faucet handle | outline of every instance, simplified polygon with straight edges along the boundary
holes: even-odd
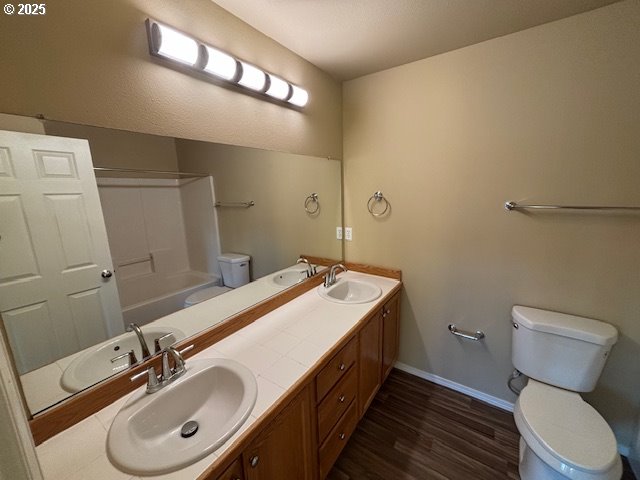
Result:
[[[126,358],[128,358],[129,364],[129,366],[133,365],[138,362],[137,358],[136,358],[134,350],[133,349],[129,351],[110,359],[111,363],[114,363],[121,359]]]
[[[158,353],[162,351],[162,349],[160,345],[160,342],[174,335],[173,332],[170,332],[155,339],[154,340],[154,353]]]
[[[160,389],[161,385],[159,381],[154,367],[150,366],[146,371],[139,372],[139,373],[129,378],[132,383],[145,376],[147,377],[146,393],[153,393]]]

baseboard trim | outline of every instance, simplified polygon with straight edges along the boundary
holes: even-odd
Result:
[[[400,362],[396,362],[395,367],[401,370],[437,384],[446,387],[464,394],[506,411],[513,412],[514,404],[510,402],[474,389],[431,373],[424,371]]]
[[[514,408],[514,404],[504,400],[466,386],[431,373],[426,372],[401,362],[396,362],[394,366],[398,369],[427,380],[439,385],[446,387],[464,394],[506,411],[513,412]],[[626,445],[618,443],[617,448],[619,454],[629,458],[630,448]],[[640,469],[640,462],[633,461],[632,467],[637,477],[639,474],[636,470]]]

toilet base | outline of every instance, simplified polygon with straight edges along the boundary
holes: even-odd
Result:
[[[546,464],[527,446],[523,438],[520,436],[520,443],[519,454],[520,458],[519,467],[519,473],[521,480],[566,480],[569,478],[561,474]]]
[[[590,480],[620,480],[622,473],[622,466],[621,461],[618,461],[615,467],[606,472],[599,474],[591,474],[586,472],[574,470],[568,475],[564,475],[551,467],[540,459],[527,445],[523,438],[520,436],[519,461],[519,473],[521,480],[565,480],[569,479]]]

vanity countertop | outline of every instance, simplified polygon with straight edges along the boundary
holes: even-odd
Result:
[[[243,364],[253,372],[257,380],[258,394],[255,406],[249,418],[235,435],[215,452],[188,467],[166,475],[147,477],[138,477],[120,472],[109,462],[106,452],[107,432],[115,416],[131,394],[127,395],[95,414],[39,445],[36,449],[45,480],[81,480],[89,478],[96,480],[134,480],[143,479],[176,480],[194,480],[225,451],[249,428],[301,378],[361,320],[373,310],[378,301],[361,304],[339,304],[322,299],[314,288],[187,360],[187,366],[192,358],[231,358]],[[383,298],[400,282],[389,278],[349,271],[338,275],[339,279],[360,279],[381,287]],[[200,309],[215,308],[214,302],[204,302],[196,306]]]

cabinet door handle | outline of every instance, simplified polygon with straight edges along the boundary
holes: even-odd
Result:
[[[340,433],[339,436],[340,440],[344,440],[345,438],[345,433]]]
[[[259,462],[259,456],[257,455],[253,455],[255,456],[251,457],[249,462],[251,467],[253,468],[257,467],[257,466]]]
[[[340,363],[339,367],[337,368],[341,371],[344,371],[346,367],[347,366],[343,363]]]
[[[339,403],[344,403],[345,399],[345,395],[340,395],[338,399]]]

